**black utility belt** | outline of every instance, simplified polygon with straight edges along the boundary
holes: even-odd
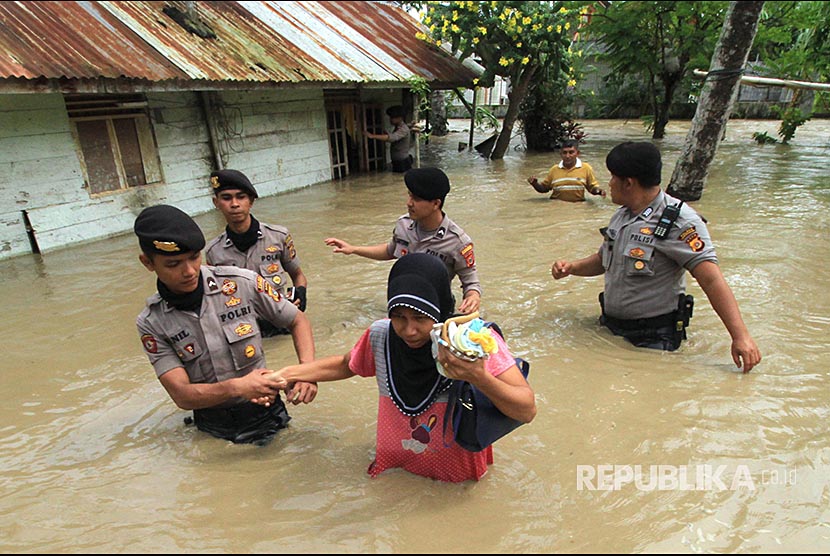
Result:
[[[678,319],[678,311],[673,312],[649,318],[633,319],[619,319],[603,314],[604,323],[611,328],[616,328],[622,330],[652,330],[667,327],[676,327]]]
[[[260,418],[270,410],[267,407],[249,402],[244,402],[237,405],[226,408],[210,408],[194,410],[194,416],[201,419],[215,423],[229,425],[229,426],[248,422],[252,420]]]

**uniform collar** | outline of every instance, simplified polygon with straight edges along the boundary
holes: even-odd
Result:
[[[662,188],[649,205],[638,214],[632,218],[639,218],[644,220],[648,220],[652,215],[660,210],[661,206],[665,206],[666,203],[664,190],[663,192]]]
[[[450,223],[447,214],[443,211],[443,218],[438,228],[427,232],[423,228],[419,222],[415,223],[419,236],[426,237],[434,237],[438,239],[443,239],[449,231],[450,227]]]
[[[227,230],[226,230],[222,233],[225,235],[224,248],[228,248],[234,245],[233,242],[229,236]],[[257,241],[261,240],[263,237],[263,233],[261,227],[257,231]]]

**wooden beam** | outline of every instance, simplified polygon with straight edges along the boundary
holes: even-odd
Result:
[[[830,84],[826,83],[809,82],[752,76],[741,76],[740,83],[751,86],[775,86],[791,88],[795,88],[819,90],[830,90]],[[695,78],[706,78],[709,72],[696,69],[693,72]]]

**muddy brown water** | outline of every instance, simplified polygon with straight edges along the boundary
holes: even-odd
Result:
[[[583,257],[600,246],[599,232],[615,208],[607,198],[579,204],[553,202],[524,182],[559,160],[556,153],[532,154],[512,149],[503,161],[489,161],[456,146],[467,139],[463,121],[453,121],[453,133],[421,147],[422,164],[443,167],[453,182],[445,209],[473,238],[484,291],[482,313],[502,326],[513,351],[531,361],[531,383],[537,395],[538,417],[495,445],[495,464],[479,483],[445,484],[393,470],[371,480],[365,472],[372,458],[377,400],[375,382],[358,378],[322,386],[314,404],[291,408],[292,424],[267,448],[231,445],[189,428],[155,377],[140,344],[133,321],[154,288],[154,277],[139,264],[133,235],[0,262],[0,288],[3,294],[0,425],[0,551],[7,553],[250,552],[320,553],[737,552],[827,552],[830,547],[830,410],[828,328],[830,312],[827,215],[830,211],[830,121],[816,119],[801,128],[790,146],[754,144],[752,131],[776,132],[777,121],[732,121],[715,160],[702,199],[692,205],[707,218],[724,273],[765,359],[750,375],[740,374],[730,359],[728,334],[691,276],[688,289],[697,299],[689,340],[674,354],[632,348],[597,325],[601,277],[553,280],[548,271],[553,259]],[[400,175],[389,172],[326,183],[257,201],[253,211],[260,220],[289,226],[309,281],[309,308],[319,355],[343,354],[384,310],[386,277],[391,263],[333,254],[322,239],[334,235],[358,244],[386,242],[407,198]],[[638,121],[587,121],[582,153],[606,187],[605,152],[622,140],[650,137]],[[689,124],[675,121],[662,142],[667,183]],[[272,368],[294,359],[289,338],[266,339],[267,359]],[[217,212],[196,217],[209,238],[223,227]]]

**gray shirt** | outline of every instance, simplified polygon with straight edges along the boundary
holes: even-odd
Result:
[[[392,160],[405,160],[409,157],[410,143],[410,129],[405,123],[401,123],[388,133],[388,140],[390,144],[390,156]]]
[[[245,252],[240,251],[228,237],[226,230],[207,245],[205,251],[207,265],[216,265],[235,266],[251,270],[266,278],[282,293],[289,284],[289,277],[288,273],[300,268],[300,261],[297,255],[291,235],[286,227],[275,225],[260,223],[257,241]]]
[[[299,309],[284,298],[264,279],[249,270],[232,267],[215,267],[202,265],[201,275],[205,291],[199,314],[173,308],[157,293],[147,299],[146,307],[137,317],[136,324],[145,352],[159,377],[176,367],[184,367],[191,383],[214,383],[245,375],[254,369],[265,367],[265,360],[259,328],[256,321],[257,317],[268,320],[278,327],[290,327]],[[247,400],[237,400],[223,405],[227,407]]]
[[[661,191],[648,207],[638,214],[633,214],[625,207],[619,207],[612,217],[604,234],[605,239],[599,251],[605,271],[604,301],[606,314],[614,318],[627,319],[649,318],[672,312],[677,308],[679,295],[685,291],[685,271],[691,271],[702,261],[711,261],[717,264],[715,250],[705,224],[693,208],[684,203],[679,215],[666,238],[658,239],[654,237],[654,230],[665,207],[669,204],[678,204],[678,200]]]
[[[464,295],[471,290],[478,291],[481,295],[481,287],[477,272],[472,240],[463,230],[445,215],[438,229],[427,231],[423,230],[418,223],[405,214],[397,220],[391,241],[387,244],[387,252],[396,259],[410,253],[426,253],[434,255],[440,258],[446,266],[451,280],[458,274]]]

